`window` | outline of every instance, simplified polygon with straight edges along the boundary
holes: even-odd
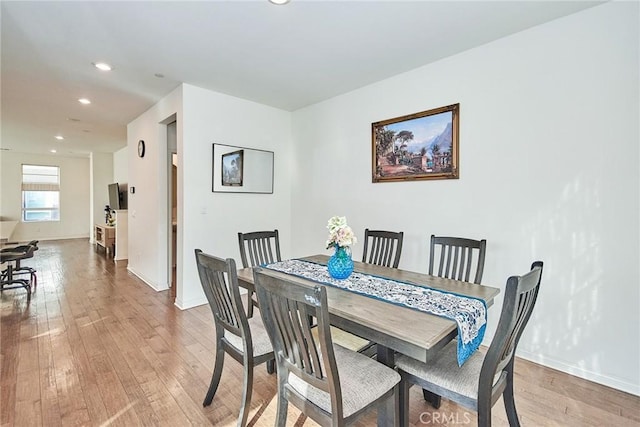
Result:
[[[27,222],[50,221],[59,221],[60,217],[59,206],[59,167],[52,166],[26,165],[22,164],[22,221]]]

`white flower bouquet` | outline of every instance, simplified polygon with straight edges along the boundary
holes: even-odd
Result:
[[[346,217],[335,216],[329,219],[327,227],[329,231],[329,237],[326,243],[327,249],[334,247],[349,247],[355,244],[357,240],[351,228],[347,224]]]

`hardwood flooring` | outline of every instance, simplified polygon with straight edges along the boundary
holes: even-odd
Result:
[[[176,426],[199,425],[234,426],[240,405],[242,376],[239,364],[227,357],[220,386],[211,406],[203,408],[202,404],[212,372],[214,349],[214,326],[208,305],[182,311],[173,305],[168,291],[156,292],[89,244],[86,239],[41,242],[40,249],[28,264],[38,269],[38,285],[29,302],[23,289],[7,290],[0,295],[0,426]],[[640,398],[519,359],[516,363],[515,396],[523,426],[640,426]],[[476,425],[475,414],[447,401],[435,412],[422,400],[420,389],[411,389],[411,426],[440,425]],[[273,426],[276,407],[276,379],[261,365],[255,373],[250,426]],[[310,426],[316,425],[290,406],[287,425]],[[508,426],[502,402],[496,402],[493,417],[494,425]],[[375,411],[357,425],[368,426],[375,425]]]

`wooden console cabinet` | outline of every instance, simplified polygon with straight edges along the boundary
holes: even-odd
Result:
[[[113,256],[114,262],[123,261],[128,259],[128,219],[127,210],[116,210],[114,215],[115,217],[115,226],[109,226],[105,224],[95,224],[94,229],[94,237],[97,246],[102,246],[109,253]]]
[[[94,231],[95,235],[95,239],[96,245],[101,246],[108,252],[114,252],[116,241],[116,228],[113,226],[104,225],[100,224],[95,224]]]

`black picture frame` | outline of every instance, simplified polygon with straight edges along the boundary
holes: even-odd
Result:
[[[222,155],[221,158],[221,181],[223,186],[241,187],[243,184],[244,151],[245,150],[238,150]]]

